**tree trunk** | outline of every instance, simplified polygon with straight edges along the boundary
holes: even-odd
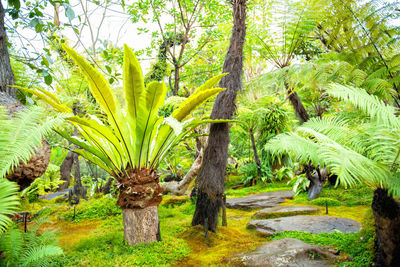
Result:
[[[260,179],[262,178],[261,167],[261,163],[259,158],[255,141],[254,135],[253,128],[250,128],[250,135],[252,146],[254,156],[257,167],[257,169],[258,175]]]
[[[113,178],[111,177],[109,177],[102,189],[103,194],[109,194],[111,191],[111,186]]]
[[[376,232],[376,266],[380,266],[391,267],[400,266],[400,204],[393,199],[388,193],[386,189],[379,188],[374,191],[374,195],[372,204],[372,208],[375,222]]]
[[[178,95],[179,85],[180,80],[180,76],[179,71],[180,73],[180,68],[179,66],[175,66],[174,73],[174,82],[173,95],[176,96]]]
[[[203,159],[203,149],[202,149],[199,154],[198,156],[192,165],[191,168],[180,182],[173,181],[164,183],[162,186],[164,193],[171,193],[174,195],[184,195],[190,184],[196,177],[198,175]]]
[[[300,119],[301,123],[307,122],[309,120],[309,116],[296,91],[289,90],[288,92],[289,96],[289,99],[294,108],[296,116]]]
[[[5,11],[0,0],[0,92],[6,92],[10,97],[16,98],[16,89],[6,85],[14,85],[15,81],[14,75],[12,70],[8,51],[7,42],[7,37],[4,23]]]
[[[159,175],[157,174],[155,169],[135,169],[131,170],[126,170],[126,175],[123,174],[116,178],[120,184],[119,189],[119,197],[117,203],[123,210],[123,220],[125,240],[132,246],[143,242],[148,243],[160,240],[158,212],[158,206],[162,199],[162,189],[159,184]]]
[[[200,171],[196,181],[196,186],[198,190],[196,208],[191,225],[204,225],[207,221],[208,229],[215,232],[218,224],[218,213],[223,204],[223,196],[225,184],[225,176],[228,154],[227,154],[229,142],[229,126],[227,123],[211,124],[208,141]],[[246,13],[246,0],[232,0],[233,12],[233,28],[230,43],[223,67],[223,73],[230,73],[221,79],[219,86],[227,89],[217,95],[213,108],[211,116],[212,119],[231,119],[234,112],[237,93],[242,87],[241,80],[243,61],[243,46],[245,41],[246,23],[245,25]]]
[[[59,189],[60,191],[68,188],[70,184],[70,182],[71,172],[74,160],[74,156],[73,156],[75,153],[71,151],[69,151],[65,158],[60,167],[60,172],[61,180],[65,182],[59,186]]]
[[[123,214],[124,236],[129,245],[133,245],[141,243],[149,243],[159,241],[159,229],[158,206],[151,206],[141,209],[123,209]]]

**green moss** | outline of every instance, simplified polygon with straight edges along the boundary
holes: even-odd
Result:
[[[241,197],[253,194],[268,192],[275,191],[287,190],[291,190],[291,187],[289,186],[284,182],[275,183],[267,183],[269,184],[263,183],[259,183],[254,186],[241,188],[239,189],[229,189],[225,192],[228,197]]]
[[[324,197],[320,197],[318,198],[313,200],[309,202],[310,204],[320,206],[326,206],[326,204],[328,204],[328,207],[334,206],[332,207],[341,206],[343,205],[343,203],[337,200],[329,198]]]
[[[294,199],[298,203],[305,203],[317,205],[324,205],[323,203],[317,204],[319,199],[325,198],[336,201],[340,202],[340,205],[350,206],[370,206],[372,200],[373,194],[373,190],[362,183],[351,188],[346,189],[340,185],[336,188],[327,184],[326,184],[323,189],[319,197],[316,198],[317,203],[312,203],[308,200],[306,192],[301,193]],[[336,204],[332,202],[332,206]],[[336,205],[339,205],[337,202]]]
[[[59,257],[57,263],[61,266],[170,266],[177,260],[181,259],[189,254],[190,250],[187,244],[181,239],[173,238],[169,236],[165,236],[161,242],[156,242],[149,244],[140,244],[133,247],[126,245],[123,236],[123,232],[118,231],[95,236],[84,240],[74,247],[74,251],[68,254],[63,257]]]
[[[105,219],[112,216],[120,215],[122,212],[120,207],[116,205],[116,199],[106,196],[102,196],[104,197],[93,199],[87,201],[82,199],[79,204],[75,208],[75,221],[78,221],[86,219]],[[68,220],[72,220],[74,215],[74,209],[72,208],[58,216]]]

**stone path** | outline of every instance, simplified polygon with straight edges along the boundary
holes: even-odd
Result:
[[[72,192],[73,189],[72,188],[68,188],[63,190],[62,190],[58,192],[53,193],[41,196],[38,197],[41,199],[50,200],[55,198],[61,196],[68,194],[70,190]]]
[[[303,231],[308,232],[313,234],[322,233],[331,233],[338,230],[344,233],[354,232],[358,232],[362,226],[359,222],[346,218],[327,216],[307,216],[301,215],[299,216],[294,216],[278,218],[274,219],[256,220],[250,221],[247,227],[251,229],[255,229],[260,234],[268,236],[273,234],[277,232],[288,231]]]
[[[261,210],[253,215],[252,218],[265,219],[280,217],[299,215],[310,214],[318,213],[321,209],[317,207],[308,206],[290,205],[286,205],[282,206],[281,205],[270,208],[266,208]]]
[[[277,191],[252,195],[240,198],[235,198],[227,199],[226,207],[234,209],[262,209],[254,214],[251,218],[258,218],[249,222],[247,227],[251,229],[256,229],[257,233],[265,236],[269,236],[281,231],[305,231],[313,234],[322,233],[331,233],[337,230],[344,233],[355,232],[360,231],[361,225],[359,222],[346,218],[327,216],[308,216],[303,214],[312,214],[320,212],[320,208],[316,207],[295,205],[278,205],[287,199],[291,199],[294,195],[292,191]],[[333,262],[337,261],[337,256],[340,252],[331,248],[312,245],[308,244],[296,239],[286,238],[269,242],[260,247],[256,250],[251,252],[235,256],[231,259],[233,264],[239,264],[242,266],[265,266],[278,267],[283,266],[287,267],[296,266],[331,266]]]
[[[330,266],[333,264],[328,262],[334,262],[338,256],[338,251],[325,247],[315,245],[311,245],[296,239],[286,238],[285,239],[277,240],[267,243],[256,250],[245,254],[238,255],[232,259],[232,263],[243,266],[254,266],[277,267],[319,267]]]
[[[285,199],[291,199],[294,195],[293,191],[276,191],[274,192],[270,192],[257,194],[239,198],[231,198],[226,200],[226,207],[234,209],[255,209],[273,207],[285,201]]]

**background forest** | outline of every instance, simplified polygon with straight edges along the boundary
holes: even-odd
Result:
[[[98,0],[42,1],[0,0],[0,266],[155,266],[166,265],[205,266],[209,265],[256,266],[263,263],[244,262],[244,256],[278,240],[300,240],[314,247],[302,256],[309,266],[400,266],[400,120],[399,116],[400,100],[400,5],[396,1],[242,0],[166,0],[120,1]],[[359,226],[357,231],[336,230],[321,232],[289,229],[266,234],[255,222],[289,215],[330,216],[348,220]],[[277,210],[261,216],[264,206],[234,206],[236,202],[261,193],[283,199],[276,206],[314,208],[312,215],[301,211],[283,215]]]

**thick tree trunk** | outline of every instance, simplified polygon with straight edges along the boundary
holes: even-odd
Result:
[[[250,135],[252,146],[254,156],[257,167],[257,169],[258,175],[260,179],[262,178],[261,167],[261,163],[259,158],[255,141],[254,135],[253,128],[250,128]]]
[[[191,168],[180,182],[173,181],[164,183],[162,186],[164,194],[165,193],[170,193],[174,195],[184,195],[190,184],[197,176],[200,170],[201,165],[203,160],[203,150],[201,150],[198,156],[192,165]]]
[[[229,135],[229,126],[227,123],[211,124],[207,148],[205,149],[203,161],[196,182],[196,186],[198,190],[196,208],[191,225],[208,225],[208,229],[215,232],[218,224],[218,213],[223,204],[223,198],[226,167],[228,155]],[[233,12],[233,26],[230,44],[224,63],[223,72],[229,74],[221,79],[219,86],[226,89],[217,96],[213,108],[211,116],[212,119],[231,119],[234,112],[237,93],[242,87],[241,80],[243,61],[243,46],[245,41],[246,23],[245,25],[246,13],[246,0],[232,0]]]
[[[119,189],[119,197],[117,203],[123,210],[123,215],[124,235],[128,244],[132,246],[143,242],[148,243],[160,240],[158,213],[158,206],[162,199],[162,189],[159,184],[159,175],[157,174],[155,169],[135,169],[133,170],[126,170],[127,176],[122,174],[116,178],[120,184]]]
[[[71,172],[74,161],[74,156],[73,156],[75,153],[71,151],[69,151],[65,158],[60,167],[60,172],[61,180],[65,182],[59,186],[59,190],[63,190],[69,187],[70,183]]]
[[[142,243],[149,243],[159,241],[159,229],[158,206],[151,206],[141,209],[123,209],[124,238],[131,246]]]
[[[375,222],[376,232],[376,265],[374,266],[390,267],[400,266],[400,204],[393,199],[388,193],[386,189],[378,188],[374,192],[372,207]]]
[[[4,15],[5,17],[4,9],[1,2],[0,0],[0,92],[6,92],[10,97],[16,98],[16,89],[6,85],[14,85],[15,81],[14,75],[12,70],[8,51],[7,42],[7,37],[4,24]]]

